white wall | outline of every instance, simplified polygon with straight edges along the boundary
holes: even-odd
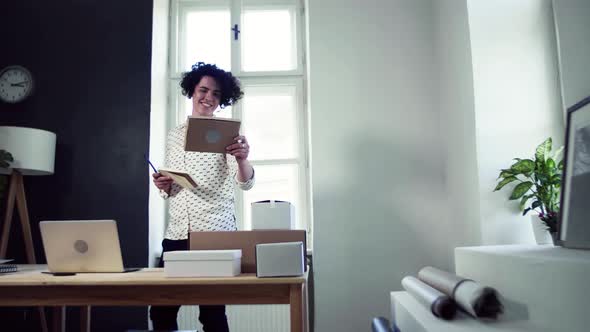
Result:
[[[474,84],[477,156],[479,170],[482,234],[484,244],[521,243],[530,243],[534,241],[530,225],[530,218],[519,216],[518,203],[506,201],[512,187],[505,187],[501,192],[493,192],[500,169],[507,168],[515,157],[529,158],[534,156],[535,147],[548,137],[553,137],[556,146],[563,144],[564,133],[558,79],[556,47],[551,0],[497,0],[493,1],[467,0],[468,6]]]
[[[586,0],[553,0],[554,11],[557,30],[559,48],[560,68],[563,92],[564,107],[569,107],[590,95],[590,44],[588,41],[590,34],[590,1]]]
[[[435,31],[435,65],[439,72],[438,91],[438,108],[442,115],[441,126],[447,163],[446,170],[447,206],[446,210],[450,211],[448,224],[444,227],[454,228],[452,235],[442,238],[440,249],[459,246],[476,245],[481,244],[481,234],[479,218],[479,190],[476,139],[472,61],[467,6],[466,0],[445,0],[443,1],[433,1],[436,10]],[[454,267],[454,256],[446,258],[453,261],[448,264]]]
[[[168,126],[166,121],[168,117],[167,112],[167,68],[168,46],[169,16],[169,0],[154,0],[152,46],[151,93],[150,128],[150,145],[149,158],[156,168],[164,164],[165,154],[165,142]],[[148,176],[150,177],[149,208],[149,256],[148,261],[151,267],[155,262],[155,258],[161,254],[161,242],[163,238],[165,223],[165,202],[159,195],[157,188],[151,184],[151,175],[153,171],[149,168]]]
[[[456,245],[477,243],[479,237],[476,194],[472,199],[461,194],[476,192],[469,184],[476,179],[473,122],[469,117],[455,125],[446,113],[455,107],[459,108],[452,116],[455,120],[472,109],[469,94],[460,87],[450,87],[439,95],[442,80],[458,72],[461,84],[469,87],[469,65],[463,70],[468,54],[457,50],[461,59],[446,66],[444,72],[439,69],[438,51],[441,25],[452,20],[449,10],[444,22],[438,22],[439,9],[432,0],[370,0],[362,2],[351,0],[309,1],[309,54],[312,158],[311,159],[314,204],[315,331],[368,331],[373,316],[389,316],[389,291],[401,289],[400,281],[405,275],[414,274],[426,264],[452,270],[452,250]],[[467,25],[465,14],[461,22],[451,27],[461,32]],[[464,163],[467,175],[461,179],[460,167],[466,155],[470,160]],[[474,205],[462,211],[460,200],[473,201]],[[467,44],[464,33],[451,43]],[[459,143],[457,150],[449,144]],[[453,100],[465,96],[465,100]]]

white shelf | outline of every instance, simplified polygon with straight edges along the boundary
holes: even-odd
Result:
[[[437,318],[423,305],[416,300],[407,292],[402,291],[400,292],[391,292],[391,307],[393,320],[401,332],[548,332],[552,330],[535,326],[529,322],[525,321],[514,321],[501,318],[497,320],[484,322],[477,320],[462,312],[458,312],[456,316],[453,320],[447,321]],[[566,330],[561,330],[563,331],[571,332]]]
[[[590,330],[590,251],[566,249],[561,247],[530,245],[504,245],[498,246],[463,247],[455,249],[456,274],[495,288],[501,294],[507,319],[530,322],[543,327],[548,331],[583,332]]]

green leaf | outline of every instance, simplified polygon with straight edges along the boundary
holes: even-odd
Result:
[[[532,172],[535,168],[535,164],[532,160],[528,159],[522,159],[524,160],[520,160],[516,163],[511,166],[511,170],[514,172],[521,173],[527,173]]]
[[[564,162],[562,159],[558,164],[558,169],[562,171],[563,171],[564,166]]]
[[[530,190],[530,189],[533,185],[533,183],[529,181],[525,182],[523,182],[517,185],[512,192],[509,198],[509,200],[513,200],[521,198],[526,192]]]
[[[534,201],[531,206],[532,209],[534,209],[541,206],[542,204],[541,202],[537,200],[538,201]]]
[[[530,208],[528,208],[523,211],[522,216],[526,215],[530,210],[533,210]]]
[[[555,160],[557,160],[560,155],[563,151],[564,150],[564,146],[559,147],[552,155],[552,158]]]
[[[509,169],[502,169],[499,176],[498,175],[498,179],[501,178],[506,178],[514,175],[512,171]]]
[[[13,157],[10,153],[5,150],[0,150],[0,168],[8,168],[10,164],[9,163],[13,161],[14,161]]]
[[[551,150],[552,146],[552,139],[553,138],[549,137],[542,143],[536,148],[535,157],[538,160],[545,160],[546,157]]]
[[[552,170],[556,168],[556,164],[554,160],[552,158],[548,158],[546,162],[546,165],[548,169]]]
[[[517,180],[517,178],[513,176],[511,176],[506,178],[505,178],[497,184],[497,185],[494,190],[495,191],[497,191],[504,187],[507,184],[516,180]]]
[[[549,182],[550,177],[544,174],[537,174],[537,176],[538,180],[542,183],[546,183]]]
[[[551,179],[550,184],[555,185],[561,184],[562,179],[561,174],[556,174],[551,177]]]
[[[10,153],[5,150],[0,150],[0,160],[10,161],[10,162],[14,161],[12,156],[11,153]]]
[[[520,209],[520,210],[524,210],[524,206],[525,206],[527,201],[532,197],[534,196],[532,195],[524,195],[521,200],[519,205]]]

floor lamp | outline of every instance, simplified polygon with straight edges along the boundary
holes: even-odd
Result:
[[[54,166],[56,139],[56,135],[48,131],[32,128],[20,127],[0,126],[0,149],[10,152],[14,159],[7,169],[0,168],[0,174],[10,174],[6,208],[0,243],[0,258],[6,258],[7,249],[14,208],[16,203],[23,235],[28,264],[36,264],[35,252],[32,237],[29,217],[25,194],[23,176],[29,176],[50,175],[54,173]],[[47,331],[47,327],[44,310],[41,306],[39,309],[43,331]]]

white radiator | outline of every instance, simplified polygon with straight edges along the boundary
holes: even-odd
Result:
[[[231,332],[289,332],[290,326],[289,309],[289,305],[228,305],[226,308],[226,314],[228,317],[228,321]],[[202,331],[202,327],[198,319],[198,306],[182,306],[178,315],[178,324],[180,330],[195,330]]]

